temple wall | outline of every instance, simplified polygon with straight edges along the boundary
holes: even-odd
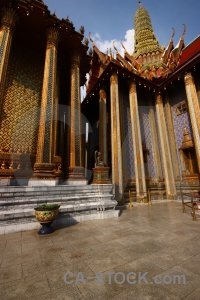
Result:
[[[6,87],[4,97],[3,113],[1,117],[0,134],[0,148],[8,152],[11,147],[15,153],[18,150],[23,152],[29,149],[33,155],[36,151],[37,134],[39,115],[39,108],[41,99],[44,64],[44,56],[40,53],[38,53],[21,45],[17,44],[17,40],[13,40],[8,67],[6,81]]]
[[[142,139],[142,142],[145,147],[148,151],[148,165],[149,166],[145,165],[146,173],[147,176],[153,178],[157,177],[156,173],[155,162],[154,157],[152,140],[151,127],[149,116],[150,112],[150,108],[148,104],[148,100],[146,96],[143,94],[144,95],[139,95],[139,103],[140,123]],[[148,173],[147,171],[148,168]]]
[[[120,88],[121,117],[121,121],[122,127],[121,125],[122,137],[122,146],[123,166],[123,170],[125,177],[134,178],[134,165],[133,146],[131,129],[130,108],[129,100],[127,90],[121,89]],[[140,118],[141,133],[142,137],[142,142],[144,143],[145,147],[148,151],[148,167],[146,163],[145,165],[146,173],[147,177],[155,178],[157,176],[156,171],[154,156],[153,149],[151,129],[150,123],[149,116],[150,107],[144,103],[148,101],[145,96],[139,94],[138,99]]]
[[[134,164],[133,145],[132,138],[131,125],[130,108],[128,92],[128,88],[124,90],[121,86],[119,95],[120,99],[121,123],[122,143],[122,150],[123,170],[123,175],[126,177],[123,179],[129,179],[134,177]]]
[[[176,84],[174,83],[173,89],[170,89],[169,97],[170,101],[172,115],[173,121],[174,129],[176,144],[178,158],[180,173],[181,171],[180,151],[178,150],[181,146],[182,145],[184,130],[185,125],[187,129],[187,130],[191,137],[192,139],[193,137],[190,118],[189,113],[189,111],[179,115],[176,114],[176,105],[182,102],[182,101],[186,101],[187,103],[187,99],[184,84],[183,82],[180,82]],[[166,121],[167,123],[167,118]]]

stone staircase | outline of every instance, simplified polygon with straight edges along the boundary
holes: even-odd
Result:
[[[8,186],[0,187],[0,234],[36,229],[40,228],[42,226],[36,221],[34,208],[39,205],[56,203],[60,205],[59,214],[56,220],[54,221],[53,226],[57,227],[88,220],[110,218],[119,216],[119,211],[115,209],[117,201],[113,199],[112,190],[112,185],[108,184],[104,185],[69,186],[65,185],[36,187],[22,186]]]

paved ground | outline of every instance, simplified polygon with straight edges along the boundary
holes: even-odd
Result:
[[[38,300],[74,299],[99,300],[113,299],[118,300],[171,299],[200,300],[200,220],[193,221],[189,213],[183,214],[181,208],[181,203],[175,202],[152,204],[153,206],[137,205],[131,210],[123,210],[120,218],[107,220],[98,220],[81,223],[58,230],[47,236],[39,236],[36,231],[22,232],[0,236],[0,300],[12,299],[17,300],[31,299]],[[74,281],[70,284],[65,284],[64,275],[67,282]],[[181,276],[179,285],[177,276]],[[99,280],[100,275],[104,284]],[[114,273],[105,273],[109,271]]]

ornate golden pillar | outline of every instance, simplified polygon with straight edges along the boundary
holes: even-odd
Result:
[[[150,104],[149,117],[150,124],[152,139],[152,143],[154,158],[154,164],[156,172],[156,176],[157,176],[156,180],[160,181],[163,177],[162,173],[162,169],[160,155],[158,143],[158,138],[156,124],[154,107],[152,102],[152,98],[149,98],[149,106]]]
[[[157,119],[158,124],[159,140],[160,144],[162,161],[164,177],[165,177],[165,182],[167,199],[176,199],[176,190],[174,176],[172,162],[169,143],[166,124],[165,122],[165,118],[163,104],[162,97],[160,94],[156,94],[156,99],[155,99]]]
[[[200,107],[198,99],[195,85],[194,80],[191,74],[192,73],[189,73],[185,75],[185,84],[186,92],[188,103],[189,111],[192,127],[193,134],[194,138],[195,147],[197,159],[199,172],[200,172]]]
[[[0,37],[0,115],[2,110],[3,104],[3,98],[5,86],[6,73],[9,59],[9,57],[11,46],[13,34],[14,29],[17,17],[17,15],[15,11],[11,8],[6,8],[3,10],[3,14],[1,22]]]
[[[117,72],[113,71],[110,78],[110,91],[111,113],[111,138],[112,160],[112,174],[113,192],[115,195],[117,201],[121,201],[122,199],[124,190],[123,189],[123,184],[122,163],[122,152],[121,139],[120,122],[119,101],[118,81],[118,77]]]
[[[54,171],[55,167],[54,161],[55,151],[56,135],[55,131],[57,127],[55,123],[57,115],[57,88],[56,84],[57,68],[57,55],[58,33],[56,29],[50,28],[47,33],[47,44],[45,62],[43,82],[42,99],[41,104],[40,119],[38,135],[38,140],[36,158],[36,162],[34,166],[34,172],[33,179],[29,181],[29,185],[34,185],[34,178],[43,180],[43,183],[53,185],[58,183],[56,180],[54,183],[53,179],[55,179]],[[38,181],[36,185],[41,185]]]
[[[106,92],[105,88],[102,87],[99,92],[99,150],[101,153],[102,160],[107,167],[107,119],[106,100]]]
[[[171,153],[173,170],[174,170],[174,175],[175,179],[179,179],[180,175],[178,158],[177,153],[177,148],[176,143],[174,130],[173,119],[171,109],[170,101],[168,96],[166,96],[165,99],[165,111],[167,118],[166,117],[167,121],[166,120],[167,125],[169,141]]]
[[[82,148],[81,127],[82,123],[81,118],[81,109],[80,86],[80,54],[78,50],[73,50],[71,57],[71,96],[70,103],[71,101],[70,116],[70,164],[68,174],[68,178],[66,184],[78,185],[83,184],[87,184],[87,181],[85,177],[85,170],[83,166],[82,157]]]
[[[136,190],[136,199],[138,202],[142,201],[146,202],[147,200],[146,182],[145,177],[144,161],[143,156],[142,142],[141,135],[140,124],[138,106],[136,84],[134,81],[131,81],[129,85],[129,91],[130,111],[131,119],[132,139],[133,143],[134,165],[135,170]]]

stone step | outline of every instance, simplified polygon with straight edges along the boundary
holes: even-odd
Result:
[[[59,213],[55,221],[53,222],[52,227],[56,229],[61,227],[80,222],[92,220],[97,219],[101,219],[114,218],[119,216],[120,211],[112,209],[112,210],[99,211],[95,210],[83,211],[79,212],[63,213]],[[41,226],[34,216],[29,217],[17,218],[10,220],[0,220],[0,234],[5,234],[22,231],[32,230],[41,228]]]
[[[67,224],[75,219],[75,221],[96,218],[106,218],[109,216],[118,216],[119,211],[114,211],[118,201],[113,199],[112,190],[112,185],[89,185],[87,186],[74,186],[30,187],[24,186],[16,187],[0,187],[0,231],[7,233],[13,230],[13,232],[21,230],[26,230],[35,228],[38,224],[34,216],[35,214],[34,208],[39,205],[56,203],[60,205],[58,220],[54,223],[59,222],[63,224]],[[108,214],[107,210],[113,211]]]
[[[60,207],[59,211],[62,212],[70,212],[88,210],[95,209],[104,210],[110,208],[115,208],[116,204],[118,203],[114,200],[106,199],[105,197],[100,200],[89,199],[86,201],[81,200],[79,201],[70,201],[62,203],[53,201],[61,206]],[[32,204],[25,204],[16,206],[18,205],[1,206],[0,216],[0,220],[26,217],[33,216],[35,213],[34,208],[38,205]],[[51,205],[51,202],[46,203]]]
[[[25,217],[32,217],[35,213],[34,208],[39,205],[56,203],[60,205],[60,213],[71,212],[75,212],[95,210],[104,210],[114,208],[117,204],[116,200],[112,200],[113,196],[111,192],[112,185],[91,185],[86,187],[84,186],[67,186],[45,187],[6,187],[0,188],[0,191],[2,196],[0,199],[0,221],[5,220],[21,219]]]
[[[32,203],[39,204],[45,204],[48,202],[53,202],[57,201],[62,202],[70,201],[81,200],[86,201],[92,199],[98,199],[98,200],[103,198],[112,199],[113,196],[110,194],[101,194],[101,195],[93,193],[87,194],[83,193],[85,194],[79,195],[75,195],[77,196],[72,195],[66,196],[54,195],[50,195],[46,194],[45,196],[29,197],[19,197],[5,198],[1,198],[0,201],[0,206],[12,205],[29,204],[34,204]]]
[[[34,197],[48,194],[55,195],[65,194],[65,195],[73,193],[77,195],[85,193],[93,193],[98,194],[111,193],[112,187],[113,186],[109,184],[107,185],[98,185],[76,186],[70,186],[62,185],[64,186],[46,187],[26,187],[28,186],[22,187],[0,187],[0,198],[15,197],[20,197],[27,196],[25,197],[33,196],[35,196]]]

